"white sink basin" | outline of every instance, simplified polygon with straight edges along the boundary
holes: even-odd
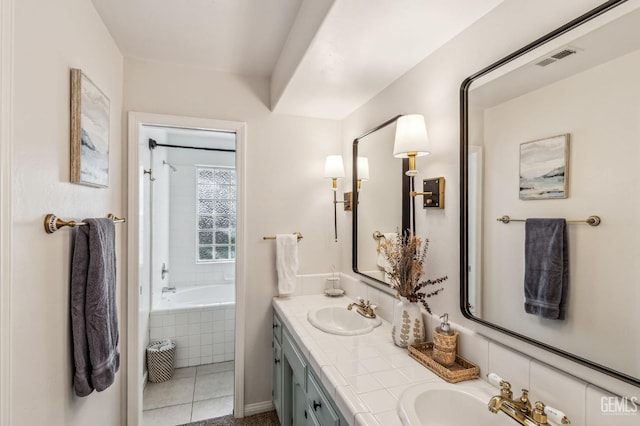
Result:
[[[333,306],[331,307],[325,307],[314,309],[308,312],[308,321],[315,327],[327,333],[339,335],[358,335],[368,333],[381,324],[381,319],[378,317],[374,319],[368,319],[357,313],[355,308],[350,312],[345,305],[344,307]]]
[[[491,397],[500,392],[485,382],[478,380],[472,382],[453,384],[437,382],[420,384],[407,389],[401,396],[398,407],[398,413],[404,426],[458,426],[463,425],[486,426],[512,426],[516,423],[504,413],[493,414],[488,410],[487,405]]]

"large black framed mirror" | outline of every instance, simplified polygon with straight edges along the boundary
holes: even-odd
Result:
[[[640,320],[640,261],[640,196],[638,159],[640,155],[640,88],[636,80],[640,69],[640,0],[613,0],[605,3],[465,79],[461,87],[461,142],[460,146],[461,182],[460,246],[461,310],[466,318],[527,342],[636,386],[640,386],[640,334],[635,329]],[[524,308],[525,222],[529,218],[567,218],[569,280],[564,320],[548,319],[527,313]],[[559,137],[568,148],[553,152],[542,142]],[[564,197],[557,197],[556,178],[561,175],[566,183]],[[600,226],[590,226],[587,220],[592,214],[601,217]],[[537,147],[532,157],[527,149]]]
[[[401,232],[411,229],[411,200],[409,194],[411,190],[411,178],[405,174],[409,167],[409,160],[393,157],[393,150],[395,134],[395,124],[402,115],[398,115],[371,129],[354,139],[352,147],[353,151],[352,180],[353,195],[352,242],[352,266],[355,273],[368,278],[367,282],[379,284],[379,288],[390,291],[385,275],[384,268],[380,266],[379,254],[377,250],[381,238],[386,234]],[[358,166],[358,160],[368,162],[368,179],[362,180],[362,164]]]

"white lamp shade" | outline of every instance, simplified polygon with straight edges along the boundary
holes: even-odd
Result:
[[[358,157],[357,162],[357,178],[360,180],[364,181],[368,181],[369,179],[369,165],[368,158],[366,157]]]
[[[430,154],[428,147],[428,137],[424,117],[419,114],[402,115],[397,121],[396,126],[396,131],[393,154],[396,158],[407,158],[409,153],[415,152],[417,157]]]
[[[343,161],[341,155],[331,155],[326,157],[324,173],[324,178],[332,178],[334,179],[339,178],[344,178],[345,175]]]

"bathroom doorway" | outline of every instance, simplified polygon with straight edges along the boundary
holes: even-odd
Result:
[[[243,416],[243,363],[235,361],[243,359],[243,232],[242,149],[245,128],[243,123],[130,113],[130,140],[136,140],[136,176],[130,176],[130,191],[134,179],[137,194],[130,194],[130,209],[130,216],[138,219],[130,231],[137,241],[135,253],[131,252],[130,282],[138,283],[134,296],[131,291],[129,315],[139,321],[135,327],[130,323],[129,330],[135,332],[136,338],[129,338],[130,352],[128,357],[131,374],[128,381],[129,401],[137,404],[137,410],[130,409],[127,417],[147,426],[175,425],[234,414]],[[174,368],[172,379],[164,381],[162,367],[146,363],[146,348],[150,346],[172,351]]]

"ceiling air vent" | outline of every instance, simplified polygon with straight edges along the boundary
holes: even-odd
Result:
[[[535,63],[535,65],[543,67],[547,66],[567,57],[577,53],[579,49],[571,47],[565,47],[561,49],[563,50],[558,51],[553,54],[542,59],[539,62]]]
[[[553,58],[559,60],[576,53],[576,51],[572,49],[564,49],[551,56]]]
[[[544,67],[553,63],[557,61],[556,60],[552,58],[547,58],[535,64],[538,66]]]

